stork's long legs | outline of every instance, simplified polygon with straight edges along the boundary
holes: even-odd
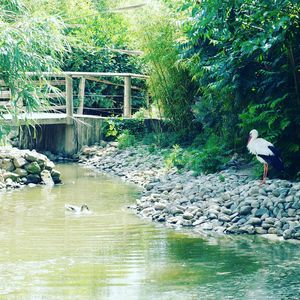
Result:
[[[262,180],[261,184],[264,184],[265,183],[268,171],[268,164],[264,164],[264,171]]]

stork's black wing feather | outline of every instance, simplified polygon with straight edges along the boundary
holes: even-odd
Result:
[[[281,154],[279,150],[273,146],[268,146],[268,148],[272,151],[274,155],[280,157],[281,159]]]
[[[284,169],[283,161],[282,160],[280,156],[274,155],[264,155],[258,154],[258,156],[265,160],[268,164],[272,165],[273,167],[279,171],[283,171]]]

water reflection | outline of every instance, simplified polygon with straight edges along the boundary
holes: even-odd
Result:
[[[98,175],[91,176],[91,171],[72,165],[64,165],[60,167],[63,174],[64,185],[51,188],[37,187],[0,195],[0,298],[7,299],[241,299],[296,299],[300,293],[299,245],[266,241],[260,238],[242,236],[236,237],[212,238],[208,240],[156,226],[140,219],[127,210],[126,206],[134,200],[138,192],[135,187],[123,183],[117,180]],[[64,203],[79,205],[87,203],[93,214],[81,216],[64,213]]]

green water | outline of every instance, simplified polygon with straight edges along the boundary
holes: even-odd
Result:
[[[150,299],[300,299],[300,244],[272,242],[259,238],[241,236],[207,240],[154,225],[136,216],[125,207],[133,203],[137,193],[137,189],[118,180],[95,174],[91,171],[74,165],[62,165],[60,167],[64,184],[50,188],[42,187],[28,188],[0,195],[0,299]],[[78,204],[87,203],[93,212],[89,215],[79,215],[65,214],[64,203]]]

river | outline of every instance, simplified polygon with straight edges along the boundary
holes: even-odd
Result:
[[[139,218],[126,208],[133,203],[138,194],[138,189],[115,178],[104,176],[74,164],[59,166],[64,184],[53,187],[38,186],[0,194],[0,299],[114,299],[118,300],[155,299],[300,299],[300,245],[286,242],[272,242],[255,236],[228,236],[221,238],[201,238],[189,233],[175,231]],[[85,203],[92,209],[90,214],[79,215],[66,212],[64,207],[66,203],[78,205]]]

